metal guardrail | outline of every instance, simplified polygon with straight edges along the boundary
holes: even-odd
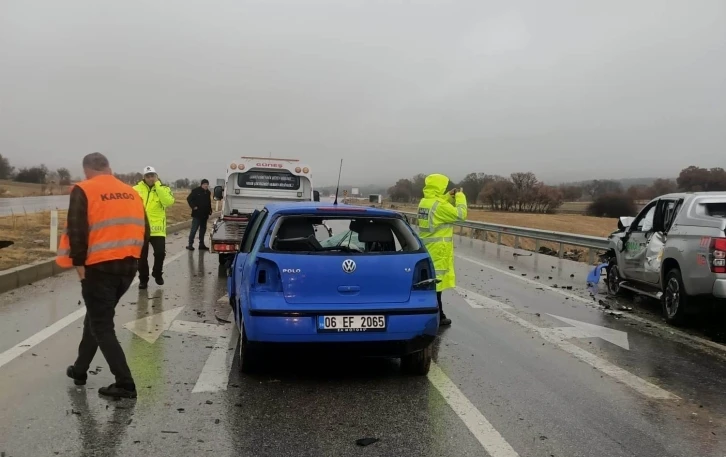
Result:
[[[514,247],[520,249],[520,238],[535,239],[535,251],[539,252],[541,241],[559,244],[558,257],[563,258],[565,251],[563,246],[574,246],[587,248],[589,263],[595,263],[595,252],[609,250],[609,243],[607,238],[589,236],[569,233],[494,224],[476,221],[465,221],[454,224],[460,228],[459,235],[463,234],[463,229],[466,228],[483,233],[485,240],[488,232],[497,233],[497,244],[502,244],[502,235],[514,236]],[[411,225],[417,225],[417,213],[399,212],[405,216]]]

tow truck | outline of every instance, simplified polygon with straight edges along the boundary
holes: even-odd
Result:
[[[241,241],[251,216],[257,210],[262,210],[268,203],[298,201],[320,201],[319,192],[313,190],[311,168],[296,159],[290,159],[263,157],[243,157],[231,161],[227,167],[224,185],[217,185],[213,191],[213,200],[222,202],[222,212],[213,225],[210,235],[210,251],[219,255],[219,275],[226,275],[232,259],[239,250]]]

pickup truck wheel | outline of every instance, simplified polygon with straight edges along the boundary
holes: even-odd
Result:
[[[241,333],[240,331],[239,352],[239,361],[240,371],[245,374],[251,374],[258,370],[260,360],[259,353],[259,348],[252,344],[247,340],[246,333],[243,326]]]
[[[607,274],[607,285],[608,293],[614,296],[622,295],[622,289],[620,286],[622,279],[619,272],[619,268],[616,261],[611,261],[606,270]]]
[[[677,325],[683,323],[687,309],[688,296],[683,285],[681,271],[677,268],[673,268],[666,274],[665,283],[665,288],[662,300],[663,312],[666,321],[670,324]]]
[[[416,376],[425,376],[429,372],[432,359],[433,345],[430,345],[423,350],[407,355],[401,358],[401,369],[403,373]]]

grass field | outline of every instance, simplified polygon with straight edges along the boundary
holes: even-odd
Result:
[[[62,186],[50,184],[46,185],[27,183],[22,183],[6,180],[0,180],[0,198],[15,198],[32,196],[53,195],[62,195],[67,194],[71,191],[69,186]]]
[[[26,264],[39,260],[53,257],[56,253],[49,251],[50,241],[50,212],[41,212],[24,215],[0,217],[0,241],[7,240],[15,242],[7,248],[0,249],[0,271]],[[167,212],[168,225],[184,221],[190,219],[190,210],[186,200],[187,192],[175,194],[176,202]],[[66,211],[59,211],[59,234],[65,225]]]

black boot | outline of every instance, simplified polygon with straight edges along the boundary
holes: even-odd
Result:
[[[88,375],[85,373],[76,373],[73,366],[68,366],[66,373],[68,377],[74,380],[74,384],[78,386],[85,385],[87,380]]]
[[[107,387],[103,387],[99,389],[99,394],[102,395],[117,398],[137,398],[137,392],[135,386],[119,386],[114,383]]]
[[[164,285],[164,280],[161,273],[154,275],[153,276],[157,285]]]
[[[440,316],[440,326],[450,326],[452,323],[451,319],[447,318],[445,314],[441,313]]]

